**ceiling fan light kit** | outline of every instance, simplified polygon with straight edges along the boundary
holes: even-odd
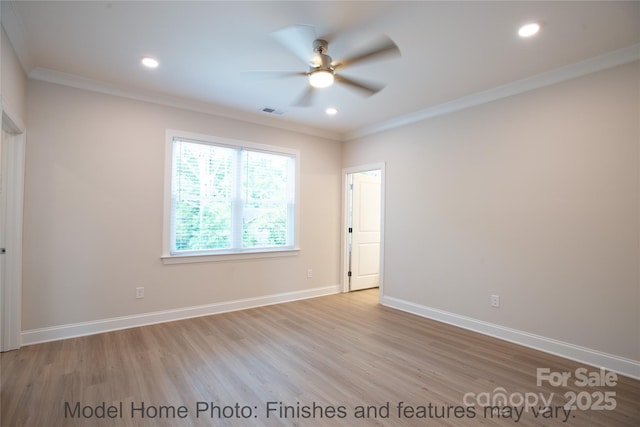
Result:
[[[328,87],[332,85],[334,81],[334,76],[332,70],[325,70],[321,69],[319,70],[310,71],[309,76],[309,81],[310,85],[316,88],[324,88]]]
[[[309,85],[302,95],[294,105],[302,107],[310,106],[316,88],[328,88],[336,82],[365,96],[371,96],[383,89],[384,85],[369,82],[344,76],[341,70],[353,65],[383,59],[390,56],[399,56],[400,52],[395,43],[386,36],[380,41],[371,45],[366,49],[355,56],[335,62],[327,53],[329,44],[327,40],[315,37],[315,30],[312,26],[304,25],[291,25],[273,33],[273,35],[280,43],[294,54],[305,61],[309,67],[307,72],[284,72],[280,73],[283,78],[294,75],[307,75]],[[308,52],[308,46],[311,41],[312,52]],[[336,73],[339,68],[340,72]]]

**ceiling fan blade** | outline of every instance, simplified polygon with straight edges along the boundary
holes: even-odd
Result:
[[[299,58],[307,65],[313,56],[312,46],[313,42],[316,38],[316,32],[314,26],[304,25],[292,25],[273,32],[272,36],[291,52]]]
[[[374,59],[381,59],[386,56],[400,56],[400,51],[396,44],[388,37],[384,35],[384,39],[379,42],[376,46],[370,49],[350,58],[338,61],[333,64],[334,69],[342,68]]]
[[[347,85],[349,87],[358,91],[366,96],[371,96],[383,89],[386,85],[367,82],[360,80],[356,80],[339,75],[335,75],[334,77],[337,82]]]
[[[307,107],[311,106],[312,102],[312,99],[315,93],[315,88],[309,85],[305,92],[300,96],[294,105],[296,106],[303,107]]]
[[[307,76],[307,72],[285,71],[242,71],[241,74],[244,79],[251,82],[263,81],[268,80],[284,78],[299,76]]]

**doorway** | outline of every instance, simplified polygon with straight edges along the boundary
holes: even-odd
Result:
[[[380,288],[379,295],[382,296],[382,278],[384,235],[383,231],[384,195],[384,164],[376,164],[348,169],[344,171],[344,212],[343,255],[344,261],[343,292],[351,292],[365,289]]]
[[[0,351],[6,351],[19,348],[21,344],[21,309],[22,279],[22,244],[23,202],[25,155],[25,138],[24,127],[2,110],[0,148],[0,323]]]

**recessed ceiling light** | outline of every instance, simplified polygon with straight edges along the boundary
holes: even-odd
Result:
[[[524,25],[519,28],[518,32],[519,36],[525,38],[530,37],[538,33],[540,29],[540,25],[541,24],[533,22],[535,23],[529,23]]]
[[[141,59],[141,63],[146,67],[151,68],[157,68],[159,64],[159,62],[155,59],[151,57],[144,57]]]
[[[338,111],[337,110],[336,108],[330,107],[325,110],[325,111],[327,115],[336,115]]]

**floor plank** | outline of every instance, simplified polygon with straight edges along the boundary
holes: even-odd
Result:
[[[619,375],[615,386],[578,387],[574,384],[576,369],[585,368],[589,374],[599,372],[595,368],[378,305],[376,289],[319,298],[24,347],[1,355],[0,426],[372,426],[436,425],[441,426],[640,426],[640,382]],[[573,375],[566,386],[536,385],[536,368],[549,368],[551,372],[568,372]],[[616,405],[614,410],[574,410],[565,418],[566,393],[576,393],[579,405],[590,406],[609,393],[603,404]],[[513,400],[493,414],[482,406],[482,398],[502,391]],[[531,407],[521,404],[520,398],[550,399],[554,413],[534,414],[545,406],[541,401]]]

